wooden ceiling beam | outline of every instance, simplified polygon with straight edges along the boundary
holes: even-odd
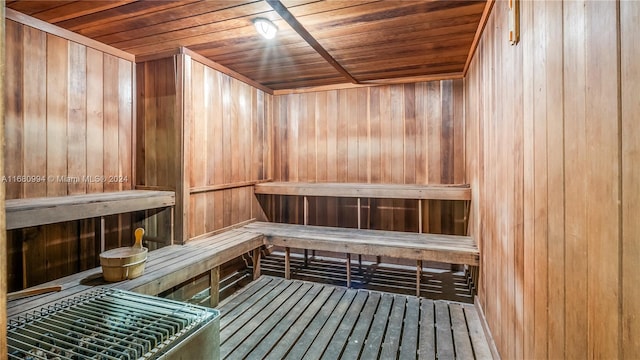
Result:
[[[299,34],[306,42],[334,68],[351,82],[355,84],[360,82],[355,78],[332,57],[316,39],[312,36],[286,7],[278,0],[266,0],[267,3],[279,14],[281,18],[289,24],[295,32]]]

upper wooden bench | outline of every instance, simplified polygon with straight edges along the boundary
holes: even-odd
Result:
[[[212,271],[212,287],[217,286],[216,272],[218,267],[224,263],[250,251],[258,249],[263,245],[263,235],[239,229],[234,229],[194,241],[189,242],[185,245],[173,245],[149,252],[144,274],[137,278],[115,283],[105,283],[102,277],[102,271],[100,267],[75,274],[43,284],[37,287],[57,285],[62,285],[62,291],[29,297],[7,302],[7,314],[9,318],[28,311],[35,311],[48,304],[92,289],[96,287],[105,287],[121,289],[149,295],[156,295],[204,273]],[[259,251],[254,251],[254,259],[259,260]],[[254,275],[259,276],[259,267],[254,267]],[[212,302],[218,300],[214,293]]]
[[[125,191],[52,197],[7,200],[5,204],[7,230],[91,218],[150,209],[175,206],[175,193],[170,191],[129,190]]]
[[[432,200],[471,200],[471,191],[470,186],[466,184],[458,185],[424,185],[382,184],[354,183],[320,183],[298,182],[267,182],[254,185],[256,194],[284,195],[305,196],[367,198],[417,199]]]

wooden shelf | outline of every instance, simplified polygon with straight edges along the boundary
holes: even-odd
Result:
[[[255,193],[260,194],[281,195],[335,197],[368,198],[409,199],[442,200],[471,200],[471,189],[468,184],[456,185],[420,185],[349,183],[318,183],[296,182],[268,182],[255,185]]]
[[[171,191],[131,190],[127,191],[76,195],[54,197],[6,200],[6,216],[7,230],[97,217],[157,208],[175,206],[175,193]]]

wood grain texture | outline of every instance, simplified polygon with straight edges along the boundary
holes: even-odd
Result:
[[[269,165],[268,161],[269,140],[265,131],[268,127],[270,95],[259,89],[250,86],[195,60],[191,62],[191,82],[188,87],[191,95],[185,106],[190,109],[189,133],[188,144],[191,153],[187,160],[188,185],[191,190],[189,214],[189,238],[242,222],[252,218],[254,204],[253,183],[267,179]]]
[[[640,215],[640,208],[638,203],[640,184],[640,151],[638,139],[640,135],[640,128],[638,124],[638,114],[640,114],[640,103],[637,95],[639,91],[640,67],[636,60],[640,53],[640,46],[635,36],[640,30],[640,5],[636,2],[621,2],[619,11],[620,17],[621,55],[621,110],[622,121],[621,125],[622,133],[622,190],[622,246],[621,250],[622,274],[621,294],[622,298],[621,330],[621,344],[623,358],[632,358],[640,352],[640,315],[639,289],[637,285],[640,281],[640,277],[637,268],[637,261],[640,257],[640,228],[637,220]]]
[[[48,1],[20,1],[7,4],[12,17],[102,51],[144,57],[185,47],[258,83],[258,88],[289,89],[339,84],[362,81],[373,83],[410,83],[420,81],[461,78],[482,28],[482,19],[491,1],[477,0],[446,2],[430,1],[394,2],[360,1],[351,3],[342,1],[317,2],[312,0],[272,2],[277,12],[264,1],[205,2],[192,0],[168,2],[144,1],[95,1],[63,2],[54,6]],[[279,30],[276,38],[266,41],[255,30],[252,22],[257,16],[273,20]]]
[[[463,83],[459,80],[334,90],[274,96],[274,119],[274,181],[323,182],[387,184],[453,184],[455,179],[464,179],[464,158],[463,131],[458,131],[456,120],[462,122],[463,97],[456,95],[462,93]],[[366,210],[372,229],[418,231],[417,202],[409,202],[378,199]],[[316,202],[317,224],[339,226],[338,218],[345,225],[357,227],[357,217],[353,210],[356,201],[320,199]],[[449,206],[454,208],[464,204],[450,204],[432,201],[424,206],[432,211],[424,211],[425,231],[464,234],[465,230],[452,219],[459,212],[442,210]],[[272,220],[302,223],[298,207],[286,207],[286,201],[266,215]],[[335,220],[329,218],[339,214]]]
[[[632,96],[638,78],[636,41],[632,39],[637,31],[638,6],[631,2],[522,2],[521,43],[515,47],[508,46],[503,35],[507,25],[507,3],[496,2],[465,80],[466,164],[469,182],[474,190],[471,211],[470,233],[478,240],[482,257],[479,299],[500,354],[504,358],[633,358],[638,349],[637,302],[637,271],[630,271],[631,258],[638,257],[637,225],[628,219],[636,218],[637,147],[631,137],[637,137],[637,96]]]
[[[5,152],[8,200],[102,192],[106,189],[121,190],[131,189],[131,166],[132,88],[131,63],[85,45],[12,20],[7,20],[7,60],[11,81],[6,82],[4,98],[8,105],[5,120],[5,128],[10,136]],[[94,240],[95,226],[90,221],[84,224],[70,223],[11,231],[12,247],[9,251],[12,257],[11,264],[22,263],[20,272],[12,265],[10,277],[18,280],[13,282],[10,290],[19,290],[15,286],[35,285],[56,276],[63,276],[94,265],[98,247],[86,245]],[[111,226],[128,228],[129,219],[121,218]],[[128,237],[115,228],[107,231],[119,238]],[[18,180],[23,176],[30,176],[31,180]]]

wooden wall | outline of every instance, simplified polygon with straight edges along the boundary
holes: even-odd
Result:
[[[188,55],[181,53],[170,57],[137,63],[138,107],[137,133],[139,139],[136,152],[137,182],[138,187],[176,190],[176,240],[180,242],[255,218],[264,219],[262,212],[253,194],[253,184],[257,181],[268,179],[270,175],[269,150],[272,95],[233,78],[201,62],[194,60]]]
[[[5,201],[5,187],[0,185],[0,222],[0,270],[0,299],[0,339],[6,339],[6,330],[7,326],[6,309],[7,277],[7,258],[6,225],[4,205]],[[5,70],[5,0],[0,0],[0,84],[4,84]],[[4,98],[5,86],[0,87],[0,114],[4,114]],[[8,358],[6,340],[0,344],[0,358]],[[4,148],[0,147],[0,176],[4,176],[4,155],[3,157]],[[4,116],[0,122],[0,141],[4,142]]]
[[[5,160],[5,183],[7,199],[42,197],[125,190],[132,188],[132,93],[133,77],[131,61],[55,34],[8,19],[6,25],[5,131],[6,135]],[[94,237],[95,224],[93,219],[17,230],[8,233],[9,251],[9,286],[11,290],[36,284],[96,266],[96,241]],[[107,221],[107,247],[116,247],[131,236],[117,229],[129,229],[130,217],[112,216]],[[86,181],[86,176],[118,176],[124,181],[102,182]],[[24,181],[21,176],[41,177]]]
[[[188,133],[188,151],[187,170],[189,193],[189,239],[204,234],[254,218],[265,219],[253,193],[253,185],[256,181],[267,180],[270,175],[270,165],[269,161],[272,95],[222,73],[201,62],[187,60],[186,67],[190,65],[185,80]]]
[[[274,102],[274,181],[347,182],[412,184],[446,183],[465,183],[464,146],[463,80],[445,81],[357,88],[294,94],[276,96]],[[418,231],[417,201],[364,199],[363,227],[397,230]],[[315,224],[357,227],[356,199],[310,199],[310,222]],[[464,231],[463,222],[462,205],[435,201],[424,208],[425,231],[450,233]],[[269,216],[277,221],[301,223],[301,199],[269,199],[264,201],[267,205]]]
[[[640,4],[633,1],[521,1],[521,43],[514,47],[507,45],[507,1],[497,1],[465,80],[467,173],[473,189],[471,232],[481,245],[481,279],[479,299],[502,358],[636,358],[640,351],[640,315],[638,261],[640,257],[639,197],[640,179],[639,63]]]

